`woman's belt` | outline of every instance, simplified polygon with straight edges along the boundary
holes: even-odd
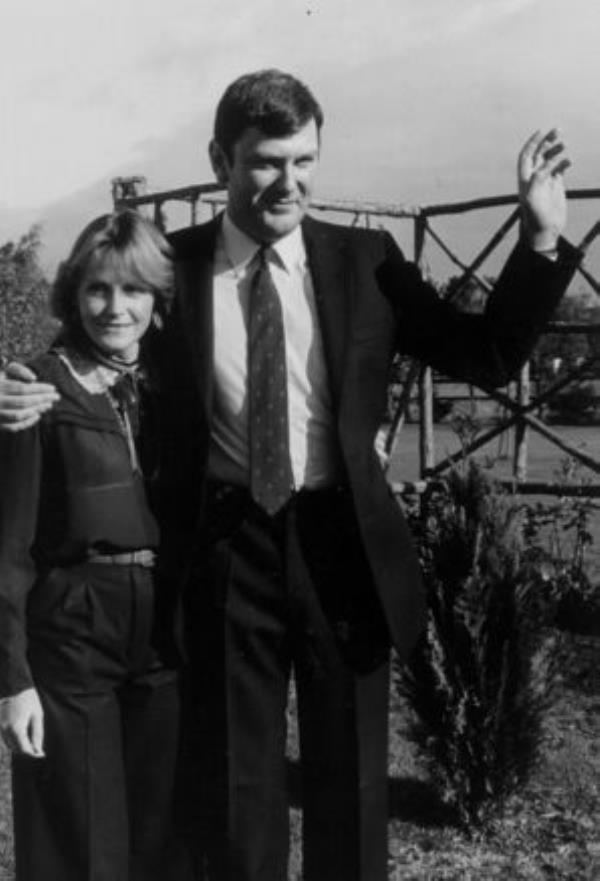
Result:
[[[153,568],[156,560],[156,552],[150,549],[142,549],[138,550],[113,554],[92,554],[87,558],[87,562],[111,565],[136,565],[148,568]]]

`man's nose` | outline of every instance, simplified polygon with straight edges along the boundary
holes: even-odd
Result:
[[[294,166],[290,163],[281,166],[278,181],[279,188],[288,192],[292,191],[296,185],[296,180]]]

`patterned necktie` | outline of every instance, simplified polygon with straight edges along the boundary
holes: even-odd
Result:
[[[287,392],[287,377],[283,320],[280,300],[268,266],[268,248],[264,245],[258,253],[259,264],[251,283],[249,305],[248,350],[250,473],[251,494],[258,505],[270,515],[274,515],[288,500],[292,491],[293,479],[289,449]]]

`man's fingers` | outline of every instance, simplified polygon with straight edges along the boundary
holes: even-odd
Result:
[[[538,147],[542,140],[542,134],[540,130],[536,130],[527,140],[524,145],[521,151],[521,155],[527,154],[528,155],[533,155],[535,151]]]
[[[544,163],[539,169],[534,172],[534,176],[541,181],[552,177],[557,177],[563,174],[571,165],[571,161],[566,156],[558,156],[552,160],[544,162]]]
[[[18,362],[12,361],[6,367],[6,374],[9,378],[26,382],[35,382],[36,378],[36,374],[28,367]]]
[[[556,128],[552,128],[544,135],[538,141],[533,152],[533,159],[534,163],[538,162],[546,156],[547,152],[553,149],[558,138],[558,131]]]
[[[1,416],[5,416],[9,419],[13,416],[18,419],[20,414],[24,415],[26,411],[32,411],[42,412],[50,408],[56,403],[56,399],[45,393],[41,394],[37,393],[25,396],[16,397],[3,394],[2,388],[0,390],[0,412]],[[31,414],[27,412],[27,417]]]
[[[542,140],[542,135],[540,130],[536,130],[526,141],[519,154],[518,161],[519,170],[522,174],[525,170],[526,166],[534,161],[534,156]]]
[[[553,127],[543,135],[539,129],[533,133],[526,142],[519,155],[518,166],[520,177],[528,178],[533,172],[545,170],[546,164],[554,159],[564,151],[564,145],[559,139],[559,130]]]
[[[0,396],[22,397],[37,396],[51,402],[57,400],[60,396],[53,385],[46,383],[34,382],[18,380],[14,381],[8,378],[0,382]]]
[[[571,164],[569,159],[565,152],[565,147],[562,141],[558,141],[544,151],[540,166],[540,170],[552,175],[562,174]]]
[[[551,161],[558,155],[564,152],[564,145],[561,141],[548,148],[543,152],[543,159],[546,163]]]
[[[26,419],[13,424],[2,423],[0,419],[0,430],[10,433],[14,433],[22,431],[36,424],[41,419],[41,414],[36,411],[35,414]]]
[[[1,379],[0,384],[0,430],[12,432],[20,431],[36,423],[42,414],[53,407],[60,397],[54,386],[50,384],[17,380]],[[28,370],[20,365],[15,365],[23,370]]]
[[[16,425],[28,420],[33,416],[38,416],[50,409],[52,405],[38,401],[34,401],[34,406],[29,406],[29,401],[24,401],[19,408],[4,402],[0,406],[0,424],[7,425],[8,427],[12,424]]]
[[[22,422],[8,423],[0,419],[0,431],[9,434],[22,432],[24,430],[36,424],[41,418],[39,414],[36,415]]]
[[[0,426],[4,429],[21,429],[35,422],[44,413],[54,407],[55,401],[44,395],[33,395],[29,397],[15,398],[4,396],[0,393]]]
[[[563,174],[572,164],[570,160],[566,156],[555,163],[553,167],[549,170],[553,176],[558,176]]]

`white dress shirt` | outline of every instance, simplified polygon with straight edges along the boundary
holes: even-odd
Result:
[[[295,488],[317,488],[334,484],[340,474],[329,385],[313,287],[308,266],[301,230],[298,226],[289,235],[273,244],[269,252],[269,268],[281,301],[285,336],[288,395],[289,444]],[[256,256],[260,246],[236,227],[225,213],[216,248],[214,276],[214,393],[209,476],[241,485],[249,485],[247,369],[247,325],[250,284],[257,267]]]

